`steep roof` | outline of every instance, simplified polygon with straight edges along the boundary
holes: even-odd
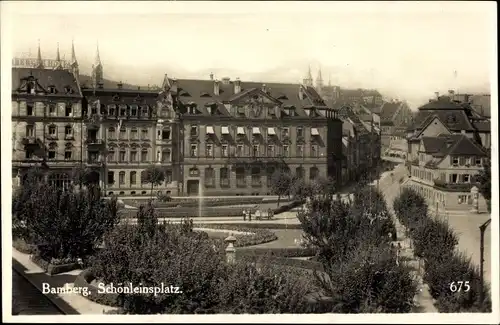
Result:
[[[478,113],[483,116],[490,118],[491,116],[491,95],[487,94],[484,94],[480,95],[472,95],[469,99],[472,108]]]
[[[465,104],[460,102],[451,100],[450,97],[446,96],[442,96],[435,100],[431,100],[426,104],[418,108],[419,111],[428,110],[456,110],[463,109]]]
[[[384,102],[380,109],[380,113],[379,113],[381,121],[391,120],[399,109],[403,103],[401,102]]]
[[[485,149],[473,140],[462,134],[450,135],[443,135],[445,134],[434,137],[422,137],[421,140],[425,148],[425,152],[431,154],[437,158],[443,158],[452,155],[456,156],[460,155],[467,156],[486,156],[486,149]]]
[[[54,86],[58,93],[57,96],[82,97],[81,92],[77,82],[72,73],[66,70],[39,69],[31,68],[12,68],[12,92],[15,93],[21,88],[27,79],[32,78],[36,79],[37,82],[46,92],[50,86]],[[65,88],[69,86],[73,90],[73,94],[65,94]]]
[[[447,126],[449,130],[455,131],[459,131],[463,130],[468,131],[474,131],[474,128],[471,123],[463,107],[453,110],[449,109],[443,110],[422,110],[418,112],[413,121],[413,124],[407,130],[422,130],[430,121],[436,115],[442,123]]]
[[[478,131],[485,132],[491,132],[491,122],[488,120],[477,120],[472,123],[472,124]]]

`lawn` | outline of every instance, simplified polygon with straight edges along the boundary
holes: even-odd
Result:
[[[301,239],[303,231],[298,229],[268,229],[273,232],[277,235],[278,239],[274,241],[258,245],[253,246],[243,247],[240,249],[251,248],[295,248],[300,246],[295,243],[295,239]]]

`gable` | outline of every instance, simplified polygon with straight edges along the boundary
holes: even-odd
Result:
[[[442,134],[451,134],[450,130],[442,123],[438,117],[434,117],[434,118],[430,120],[430,121],[420,132],[417,137],[435,137]]]
[[[241,96],[236,98],[231,101],[231,105],[237,107],[238,110],[244,110],[246,114],[245,115],[250,118],[265,118],[268,116],[269,110],[277,110],[277,107],[280,106],[281,102],[260,90],[261,89],[254,89],[254,90],[246,92]]]

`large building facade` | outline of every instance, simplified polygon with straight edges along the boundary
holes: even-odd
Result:
[[[342,122],[338,119],[336,111],[327,107],[313,88],[298,84],[292,84],[244,82],[237,79],[232,82],[228,77],[218,81],[212,77],[208,80],[188,80],[169,78],[165,80],[164,88],[169,89],[175,108],[181,119],[180,136],[182,141],[180,169],[183,193],[189,195],[234,195],[271,194],[271,176],[277,170],[283,168],[307,180],[311,180],[320,177],[341,181],[342,137]]]

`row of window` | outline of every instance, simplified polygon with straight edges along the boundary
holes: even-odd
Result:
[[[139,140],[139,132],[137,128],[132,128],[128,133],[128,129],[123,127],[119,129],[118,135],[118,139],[123,140],[131,139],[132,140]],[[110,139],[117,139],[117,133],[115,128],[114,127],[110,127],[109,129],[108,127],[108,134],[107,138]],[[147,129],[142,129],[141,131],[141,135],[140,139],[143,140],[148,140],[150,139],[149,134],[149,130]],[[130,134],[130,137],[127,136]]]
[[[250,171],[251,186],[263,186],[262,179],[265,176],[267,186],[271,186],[271,182],[272,176],[275,171],[275,168],[262,169],[258,167],[253,167]],[[215,168],[207,167],[204,171],[204,183],[205,187],[216,187],[216,181]],[[236,187],[247,187],[247,170],[244,168],[236,168]],[[219,179],[221,187],[230,187],[230,169],[224,167],[219,169]],[[312,180],[316,179],[319,175],[319,170],[316,166],[309,169],[309,178]],[[297,167],[295,171],[295,175],[300,178],[304,178],[305,171],[303,167]],[[199,171],[195,168],[190,170],[190,176],[195,176],[199,175]],[[261,175],[264,171],[266,175]]]
[[[130,171],[129,174],[129,178],[128,180],[130,185],[136,185],[141,184],[140,179],[140,177],[136,171]],[[125,171],[121,171],[119,172],[118,173],[118,186],[125,185],[126,177],[126,173]],[[108,171],[108,184],[114,184],[115,182],[115,171]],[[172,171],[168,170],[165,173],[165,184],[171,183],[172,181]]]
[[[455,167],[460,166],[476,166],[481,167],[482,165],[482,158],[480,157],[451,157],[451,165]]]
[[[130,105],[122,104],[119,105],[111,104],[107,106],[107,116],[119,116],[124,117],[128,116],[133,117],[145,116],[149,116],[150,112],[150,107],[147,105],[141,105],[141,106],[134,104]],[[94,104],[91,109],[92,114],[97,114],[97,109]]]
[[[35,137],[35,127],[33,124],[30,124],[26,125],[26,137]],[[67,125],[64,127],[65,131],[65,137],[68,138],[73,137],[73,128],[71,125]],[[58,136],[57,135],[57,126],[53,125],[49,125],[51,126],[48,126],[48,135],[54,137]]]
[[[108,150],[107,161],[110,162],[141,162],[145,163],[150,161],[149,154],[149,150],[144,148],[140,152],[137,150],[130,150],[127,157],[127,150],[120,150],[117,152],[113,149]],[[157,161],[162,161],[167,162],[171,160],[171,154],[170,150],[165,150],[162,154],[160,160],[160,155],[161,154],[157,153]]]
[[[451,183],[470,183],[474,181],[474,175],[466,174],[449,174],[448,181]],[[434,177],[433,173],[429,171],[421,170],[417,169],[413,169],[412,172],[412,176],[418,177],[418,178],[429,181],[433,181]],[[440,180],[445,181],[446,181],[446,173],[440,173]]]
[[[72,160],[74,159],[73,150],[71,149],[66,148],[64,152],[65,153],[59,152],[53,148],[52,148],[48,150],[47,154],[47,158],[51,160]],[[32,159],[36,157],[36,150],[29,148],[27,148],[25,152],[25,158],[28,159]]]
[[[55,104],[49,104],[44,107],[48,109],[48,111],[44,112],[44,117],[47,113],[50,116],[59,116],[58,112],[63,112],[64,110],[64,117],[73,117],[73,108],[72,106],[65,103],[58,103],[57,105]],[[29,116],[36,116],[36,112],[35,105],[34,103],[26,103],[26,115]]]
[[[247,145],[239,144],[233,147],[233,146],[226,144],[221,144],[221,157],[249,157],[247,156],[256,157],[260,157],[264,156],[269,157],[274,157],[279,156],[290,157],[290,145],[285,145],[280,146],[272,145],[267,145],[266,150],[261,150],[261,145],[252,145],[250,153]],[[215,158],[214,145],[208,142],[205,146],[205,157],[211,158]],[[191,158],[195,158],[199,157],[199,148],[198,144],[191,144],[189,154]],[[296,145],[295,157],[305,157],[304,145]],[[319,157],[319,145],[310,145],[310,157]]]
[[[267,130],[267,136],[278,136],[277,127],[269,127],[265,128],[257,127],[251,127],[252,135],[264,135],[264,130]],[[280,127],[281,137],[290,137],[290,127]],[[199,136],[199,126],[190,126],[190,136]],[[246,135],[246,127],[240,126],[236,126],[236,135]],[[304,137],[305,135],[303,127],[296,127],[296,137]],[[230,131],[229,126],[222,126],[221,131],[221,135],[229,135]],[[212,126],[206,126],[206,135],[215,134],[214,127]],[[319,132],[317,128],[311,128],[311,136],[319,136]]]

